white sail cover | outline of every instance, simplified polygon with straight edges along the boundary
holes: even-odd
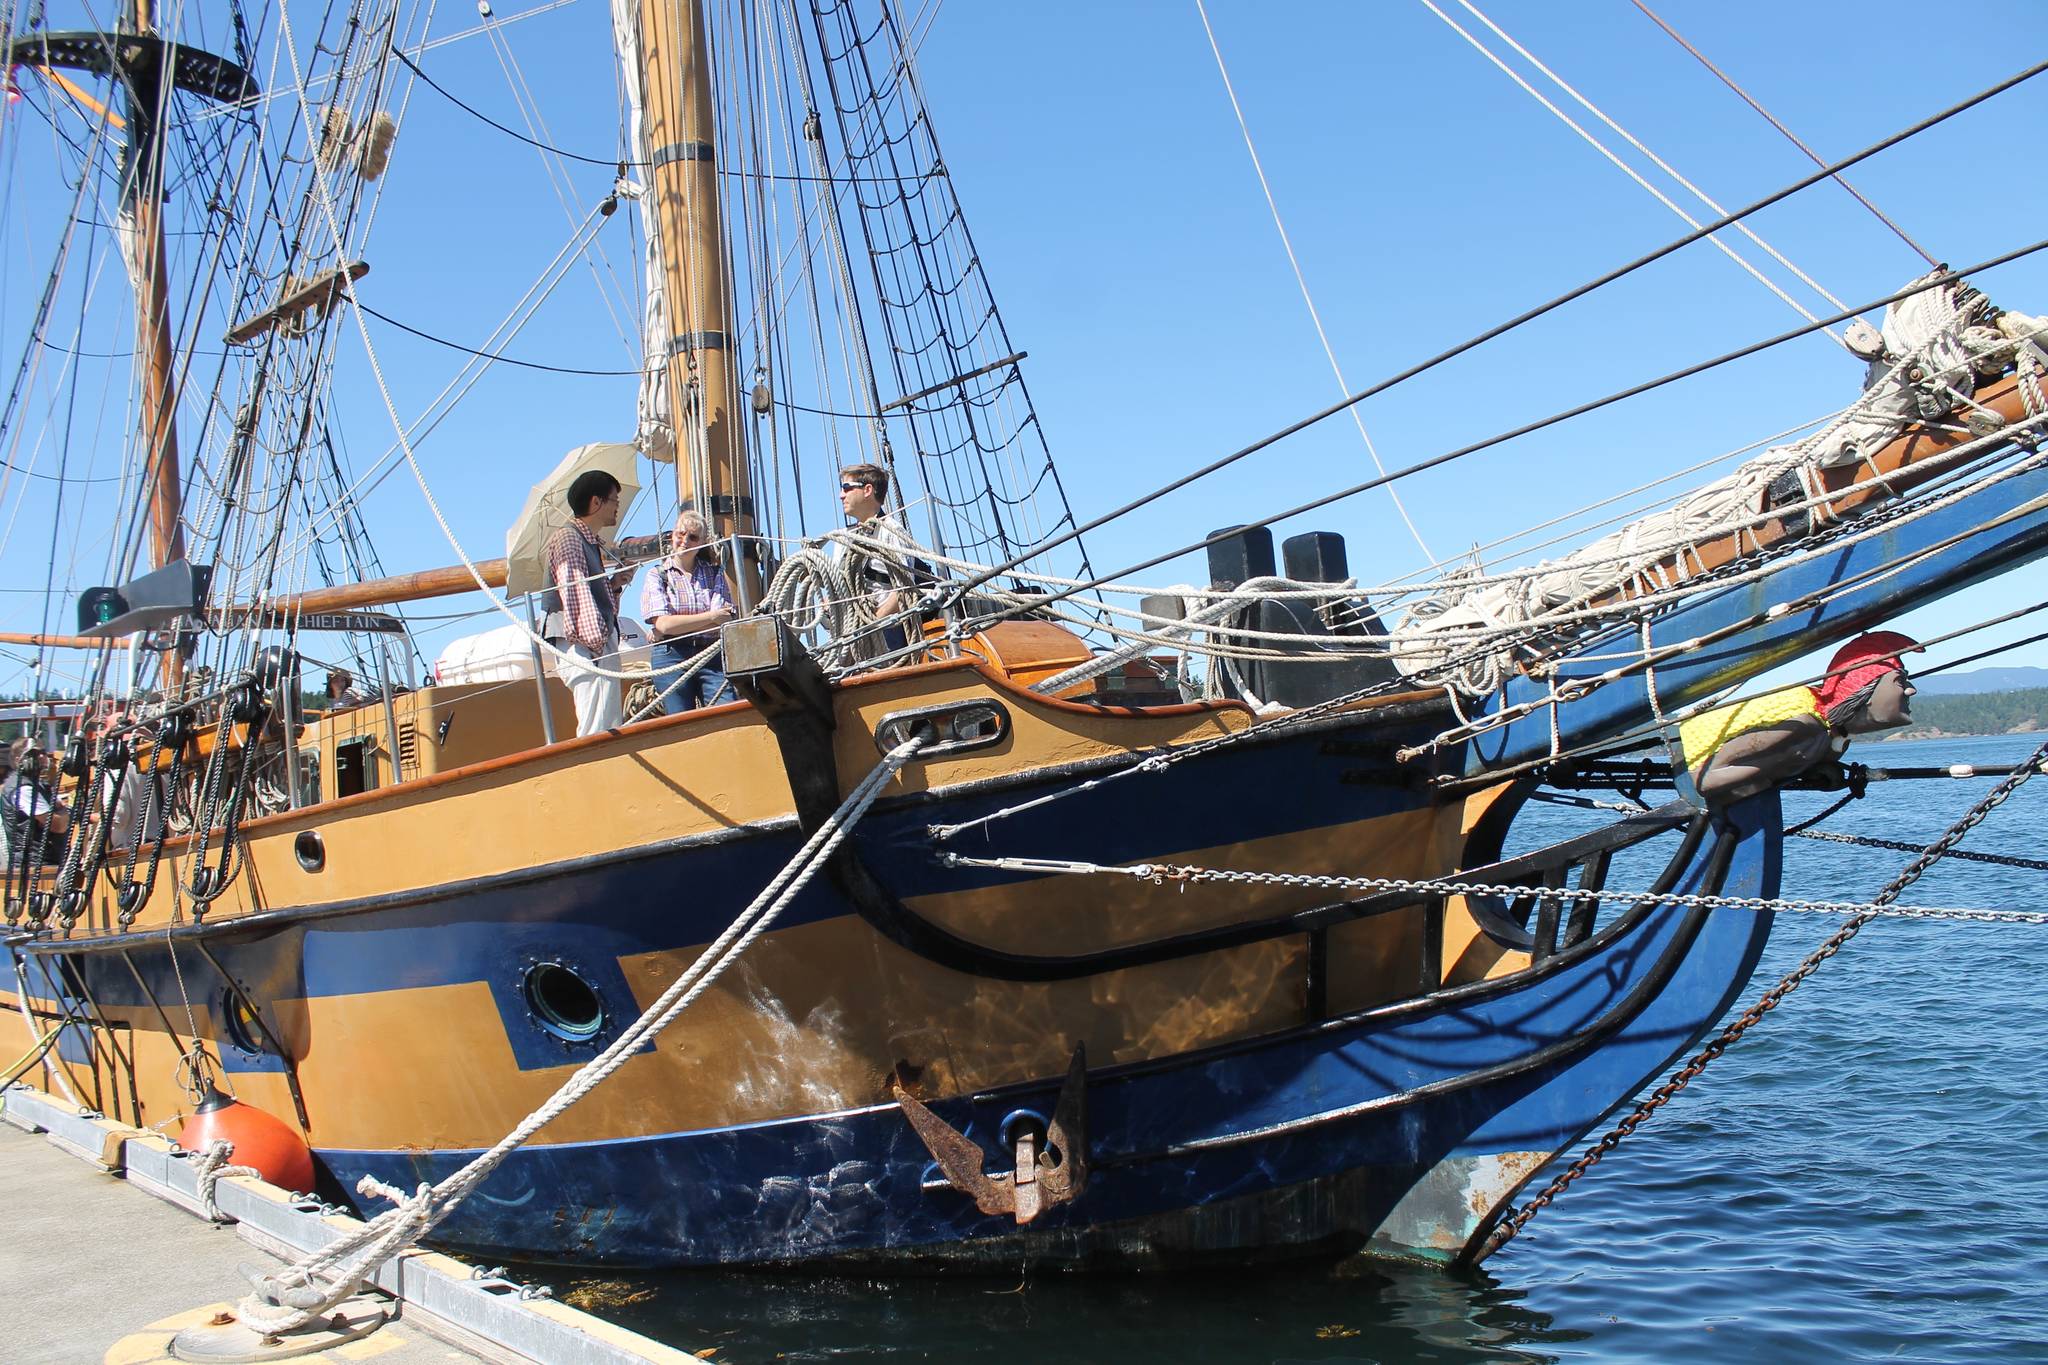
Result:
[[[1889,306],[1882,330],[1884,353],[1872,362],[1862,397],[1823,429],[1802,441],[1774,448],[1663,510],[1559,559],[1546,560],[1503,581],[1461,587],[1458,574],[1447,575],[1443,590],[1411,610],[1393,653],[1397,664],[1410,674],[1430,674],[1470,647],[1458,644],[1457,635],[1523,625],[1538,627],[1545,616],[1581,607],[1615,590],[1678,550],[1751,523],[1764,510],[1766,493],[1787,476],[1799,479],[1805,497],[1821,496],[1818,471],[1850,465],[1899,435],[1908,423],[1965,404],[1974,390],[1979,360],[1996,370],[2033,334],[2036,320],[2004,315],[2029,326],[1987,326],[1981,295],[1961,307],[1962,285],[1923,290]],[[1504,639],[1490,657],[1461,663],[1445,679],[1470,695],[1484,695],[1497,686],[1508,663]]]
[[[634,445],[649,458],[666,463],[674,462],[676,451],[675,426],[670,407],[667,367],[670,333],[658,214],[648,213],[641,216],[646,245],[643,267],[643,362]],[[621,66],[627,103],[629,145],[635,160],[645,167],[650,160],[650,150],[645,146],[639,5],[633,0],[611,0],[615,53]]]

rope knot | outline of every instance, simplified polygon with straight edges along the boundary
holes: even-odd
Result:
[[[232,1142],[225,1139],[216,1139],[209,1144],[200,1158],[197,1170],[197,1192],[209,1220],[218,1223],[234,1221],[232,1217],[223,1213],[216,1203],[215,1192],[219,1181],[224,1178],[239,1176],[261,1178],[261,1172],[250,1166],[228,1164],[234,1149]]]

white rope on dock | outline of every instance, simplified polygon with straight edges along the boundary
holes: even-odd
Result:
[[[437,1184],[422,1182],[410,1196],[367,1176],[358,1184],[358,1193],[392,1199],[394,1206],[322,1251],[256,1281],[256,1293],[242,1302],[242,1320],[266,1334],[281,1334],[309,1326],[351,1295],[377,1266],[417,1242],[532,1135],[602,1083],[726,972],[826,863],[891,780],[926,741],[913,738],[892,750],[859,784],[758,896],[656,1001],[598,1056],[577,1070],[559,1090],[488,1151]]]
[[[230,1164],[234,1143],[224,1139],[216,1139],[207,1146],[196,1167],[197,1192],[208,1219],[216,1223],[234,1221],[219,1209],[215,1196],[216,1187],[221,1179],[232,1177],[262,1177],[263,1173],[253,1166]]]

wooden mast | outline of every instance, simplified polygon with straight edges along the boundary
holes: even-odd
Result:
[[[53,72],[59,67],[89,71],[118,83],[126,94],[125,142],[120,190],[123,252],[136,300],[136,350],[141,367],[142,408],[137,432],[143,444],[145,482],[149,492],[150,566],[155,569],[184,558],[182,475],[175,426],[175,383],[164,228],[162,223],[163,161],[160,117],[173,90],[184,90],[224,104],[253,98],[259,91],[247,72],[235,62],[163,39],[155,33],[151,0],[124,0],[116,32],[36,30],[15,40],[11,58]],[[163,655],[163,684],[174,691],[181,683],[183,651],[175,648]]]
[[[742,610],[760,601],[759,560],[748,552],[757,526],[733,367],[709,58],[701,0],[640,0],[644,143],[648,162],[648,196],[660,241],[670,329],[667,358],[679,501],[705,515],[716,538],[734,537],[741,550],[726,567]]]
[[[166,93],[160,66],[136,66],[128,70],[128,135],[122,189],[124,209],[129,219],[129,264],[136,300],[137,353],[142,365],[141,439],[144,443],[146,487],[148,491],[151,566],[156,569],[185,557],[182,515],[182,474],[175,423],[175,395],[162,210],[162,156],[158,113]],[[176,695],[182,686],[184,651],[181,639],[161,655],[161,681],[167,694]],[[127,24],[136,35],[154,36],[150,0],[131,0]]]

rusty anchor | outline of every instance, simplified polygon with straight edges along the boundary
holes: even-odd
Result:
[[[1086,1183],[1085,1043],[1075,1049],[1052,1116],[1042,1136],[1027,1126],[1013,1140],[1014,1170],[987,1175],[983,1147],[945,1122],[905,1089],[900,1078],[891,1083],[897,1103],[952,1187],[970,1195],[984,1214],[1013,1213],[1018,1226],[1033,1222],[1043,1211],[1078,1197]]]

